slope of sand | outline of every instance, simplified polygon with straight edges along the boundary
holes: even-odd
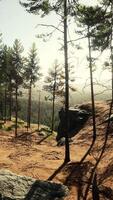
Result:
[[[0,131],[0,168],[8,169],[17,174],[30,176],[37,179],[46,180],[48,179],[66,184],[70,190],[70,195],[65,200],[78,200],[82,199],[90,177],[93,168],[100,154],[105,140],[106,124],[98,125],[97,128],[97,139],[90,153],[86,158],[82,164],[79,163],[81,159],[87,151],[90,146],[92,142],[92,119],[90,118],[83,129],[81,130],[79,134],[74,137],[70,145],[71,153],[71,162],[62,167],[58,171],[54,176],[54,172],[62,165],[64,159],[64,155],[65,147],[58,147],[55,140],[55,136],[51,136],[39,144],[37,143],[44,138],[40,135],[34,131],[36,127],[33,126],[31,131],[32,133],[24,133],[25,129],[19,129],[19,133],[16,139],[14,137],[14,131]],[[112,123],[105,151],[99,164],[96,170],[97,176],[97,183],[99,187],[103,186],[110,187],[112,193],[113,187],[113,136]],[[101,123],[108,115],[109,106],[105,103],[101,102],[96,102],[96,120],[97,124]],[[102,194],[99,199],[113,199],[113,197],[107,197]],[[92,199],[91,194],[92,185],[89,189],[88,198],[86,199]],[[53,177],[50,176],[53,174]]]

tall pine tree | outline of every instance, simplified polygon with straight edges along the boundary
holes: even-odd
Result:
[[[65,157],[64,162],[66,162],[70,161],[70,153],[68,135],[68,126],[69,121],[68,117],[69,105],[69,81],[68,56],[68,45],[67,30],[68,26],[67,19],[69,14],[74,12],[76,12],[72,9],[76,7],[78,0],[75,2],[74,0],[70,1],[64,0],[56,0],[58,1],[51,0],[53,1],[45,0],[40,1],[36,0],[37,1],[32,0],[28,0],[28,1],[24,3],[25,2],[20,1],[21,5],[24,6],[29,13],[37,14],[43,16],[47,15],[51,12],[53,11],[54,12],[60,16],[61,16],[61,20],[63,23],[63,29],[64,51],[64,59],[65,77],[65,111],[66,115],[65,120],[66,128],[65,141],[66,139],[65,146]]]
[[[45,85],[43,86],[44,90],[52,94],[50,95],[53,96],[48,98],[52,100],[52,110],[51,125],[51,132],[53,132],[54,128],[54,118],[55,104],[56,96],[58,91],[59,85],[59,79],[61,71],[61,69],[57,61],[58,60],[56,60],[52,68],[51,70],[50,68],[48,75],[45,80]]]
[[[17,38],[14,42],[14,44],[12,50],[12,54],[11,54],[12,56],[11,60],[12,64],[11,62],[12,68],[12,80],[14,85],[15,91],[15,137],[17,137],[17,133],[18,121],[18,109],[19,111],[18,105],[18,101],[19,87],[22,85],[23,81],[23,59],[22,55],[23,51],[24,50],[22,45],[21,44],[21,43]]]
[[[26,64],[26,66],[25,70],[24,75],[26,79],[26,85],[28,89],[29,93],[28,91],[28,103],[27,118],[27,128],[30,128],[31,120],[31,102],[32,90],[32,86],[35,85],[36,81],[40,79],[41,75],[40,71],[39,60],[37,54],[37,49],[35,43],[33,43],[31,49],[30,49]]]

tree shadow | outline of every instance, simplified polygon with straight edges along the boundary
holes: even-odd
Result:
[[[18,134],[17,138],[23,138],[23,137],[32,135],[35,131],[31,132],[23,132],[22,134]]]
[[[97,179],[97,175],[95,172],[94,177],[92,182],[90,182],[90,177],[92,176],[93,172],[91,170],[92,167],[94,167],[92,163],[88,161],[81,164],[79,162],[77,163],[72,163],[68,165],[68,170],[70,171],[69,175],[66,179],[64,183],[64,185],[68,186],[71,189],[72,186],[74,186],[77,194],[76,200],[86,200],[88,194],[86,193],[87,187],[88,189],[87,193],[90,189],[90,195],[92,195],[92,199],[95,200],[100,200],[100,197],[105,200],[109,199],[109,200],[113,199],[113,191],[110,187],[102,186],[104,185],[99,185],[99,179]]]
[[[87,161],[83,163],[78,162],[74,163],[68,163],[67,166],[64,162],[48,179],[49,181],[53,179],[57,174],[61,172],[62,169],[64,169],[64,173],[67,173],[68,175],[63,183],[65,185],[66,185],[70,190],[72,186],[74,186],[77,194],[76,200],[85,200],[87,199],[87,195],[86,191],[89,192],[89,188],[92,195],[92,199],[95,200],[100,200],[100,196],[104,199],[109,199],[109,200],[113,199],[113,190],[109,187],[104,186],[101,184],[100,186],[100,182],[99,177],[97,180],[97,175],[96,173],[94,174],[94,168],[93,164],[89,161]],[[92,176],[93,174],[94,176],[93,180],[94,181],[90,182],[90,179]],[[110,171],[109,169],[108,175],[110,176]],[[106,176],[104,177],[107,177],[107,168],[106,171]],[[112,167],[112,163],[111,165],[111,169],[113,172]],[[87,189],[88,187],[88,191]]]
[[[80,161],[80,164],[82,164],[86,158],[90,153],[94,145],[96,140],[94,139],[93,139],[91,144],[87,151]]]
[[[32,134],[33,134],[37,131],[35,130],[32,131],[28,132],[30,131],[18,132],[18,133],[17,137],[13,138],[12,137],[12,141],[19,141],[17,140],[22,141],[30,141],[31,143],[32,139]]]
[[[111,161],[106,168],[99,176],[99,184],[101,184],[107,179],[111,177],[113,177],[113,161]]]
[[[97,168],[99,164],[106,149],[107,145],[108,138],[110,129],[110,118],[112,110],[113,103],[112,101],[109,109],[109,115],[108,120],[109,118],[105,132],[105,136],[104,141],[102,146],[101,151],[99,155],[96,159],[96,163],[95,163],[93,168],[92,168],[90,176],[88,182],[87,186],[84,193],[83,200],[86,200],[89,192],[89,190],[92,184],[92,194],[93,200],[95,200],[100,199],[98,191],[97,197],[96,196],[95,198],[96,194],[94,194],[94,190],[93,190],[94,188],[96,173]],[[96,140],[96,138],[93,138],[93,140],[92,144],[88,150],[85,155],[82,159],[82,163],[85,157],[86,159],[86,156],[89,154],[87,153],[91,151],[89,150],[93,147],[91,146],[94,145]],[[98,190],[97,181],[96,179],[96,189]]]
[[[101,185],[103,186],[99,186],[99,192],[102,197],[102,199],[103,199],[106,200],[104,199],[109,200],[113,200],[113,190],[109,187],[108,187]]]
[[[16,142],[19,141],[22,142],[20,141],[25,142],[29,142],[27,141],[31,142],[32,140],[32,133],[30,132],[25,132],[21,134],[14,138],[12,138],[12,142]]]
[[[71,163],[72,164],[68,165],[68,168],[69,174],[64,183],[65,185],[69,187],[74,186],[77,194],[77,200],[79,200],[83,198],[84,191],[85,187],[88,182],[89,167],[90,168],[92,167],[92,163],[88,161],[86,162],[85,162],[81,164],[79,163],[81,162]]]
[[[93,200],[98,200],[102,199],[107,200],[113,200],[113,189],[112,189],[109,187],[103,185],[101,184],[100,186],[99,177],[97,181],[97,175],[95,172],[94,176],[93,181],[91,185],[92,197]],[[86,198],[83,199],[86,200]]]
[[[41,140],[37,142],[38,146],[40,144],[52,135],[54,134],[52,133],[50,134],[49,134],[41,139]]]
[[[65,162],[55,170],[55,171],[47,180],[49,181],[54,180],[52,179],[56,177],[58,173],[60,173],[63,168],[65,167],[66,163]]]
[[[90,187],[92,184],[92,197],[94,195],[93,186],[94,188],[95,180],[94,181],[96,173],[97,166],[98,166],[105,151],[108,138],[108,134],[106,131],[105,139],[102,149],[99,156],[96,160],[96,162],[93,168],[92,169],[88,182],[87,186],[85,190],[83,200],[86,200],[89,192]],[[99,195],[98,193],[98,197],[92,199],[96,200],[99,199]],[[98,185],[96,182],[96,186],[96,187],[98,191],[98,186],[97,185]]]

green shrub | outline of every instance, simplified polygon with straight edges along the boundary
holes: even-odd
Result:
[[[8,127],[4,127],[4,130],[7,131],[11,131],[12,129],[12,127],[10,126]]]

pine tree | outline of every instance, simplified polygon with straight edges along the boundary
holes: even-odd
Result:
[[[54,65],[49,69],[48,74],[45,79],[45,83],[43,87],[45,91],[47,91],[50,95],[49,94],[46,98],[46,100],[48,100],[52,101],[52,115],[51,120],[52,118],[51,123],[51,133],[54,129],[54,116],[55,102],[56,100],[60,100],[64,107],[65,97],[65,79],[64,66],[63,68],[60,64],[59,65],[57,60],[55,60]],[[69,89],[72,91],[76,91],[76,89],[72,86],[71,82],[73,81],[72,74],[73,67],[69,67],[69,71],[71,76],[69,77],[71,77],[69,83]]]
[[[43,87],[45,91],[49,92],[49,93],[53,96],[48,98],[52,100],[52,111],[51,126],[51,132],[53,132],[54,128],[54,118],[55,104],[56,96],[58,91],[59,85],[59,79],[61,71],[61,69],[59,65],[57,60],[56,60],[52,68],[51,70],[50,68],[48,75],[45,80],[45,85]]]
[[[2,36],[2,34],[0,34],[0,97],[1,95],[0,102],[0,111],[1,115],[0,116],[3,121],[3,114],[4,116],[3,109],[3,70],[2,72],[3,68],[2,70],[2,64],[3,50]]]
[[[12,58],[12,48],[9,47],[8,49],[7,56],[8,64],[7,69],[8,83],[8,95],[9,109],[9,119],[11,122],[12,111],[13,95],[15,83],[14,85],[13,80],[13,73]]]
[[[4,94],[3,93],[4,99],[4,110],[3,108],[4,112],[4,124],[6,122],[7,116],[7,97],[8,83],[9,83],[8,80],[9,82],[8,77],[8,73],[7,75],[8,71],[8,49],[6,45],[4,45],[2,51],[2,61],[1,65],[2,73],[2,82]]]
[[[95,101],[94,94],[93,77],[93,64],[94,64],[92,56],[92,49],[93,45],[92,40],[92,36],[94,40],[95,32],[95,28],[99,21],[101,20],[103,12],[99,6],[94,6],[96,7],[81,5],[78,8],[77,17],[81,27],[82,28],[86,27],[85,33],[87,37],[88,41],[88,47],[89,53],[88,58],[90,74],[90,78],[91,92],[92,110],[93,126],[93,144],[96,139],[96,125],[95,108]],[[84,34],[83,30],[82,29],[81,34]]]
[[[2,109],[3,109],[4,121],[5,123],[8,115],[7,109],[8,103],[7,99],[8,101],[8,95],[9,91],[8,88],[9,90],[10,79],[9,74],[11,74],[11,72],[9,68],[9,58],[8,60],[9,56],[8,55],[9,51],[8,47],[5,45],[3,45],[2,50],[1,61],[2,59],[1,66],[1,76],[2,92],[2,97],[3,101],[2,105],[4,105]]]
[[[109,49],[110,51],[109,61],[107,62],[105,62],[105,67],[109,69],[110,67],[111,71],[111,78],[112,92],[111,97],[112,95],[112,103],[113,101],[113,2],[110,0],[103,0],[101,3],[101,9],[103,12],[103,14],[101,18],[103,20],[99,20],[99,22],[96,27],[95,36],[93,40],[93,45],[95,49],[103,51]]]
[[[35,44],[34,42],[29,52],[28,58],[26,63],[26,67],[25,70],[24,75],[26,78],[26,84],[28,88],[29,92],[28,99],[28,104],[27,119],[27,127],[30,128],[31,120],[31,102],[32,90],[32,86],[35,85],[36,81],[40,79],[41,75],[40,71],[39,60],[37,54],[37,49]]]
[[[65,146],[65,158],[64,162],[66,162],[70,161],[70,153],[68,135],[68,123],[69,119],[68,115],[69,107],[69,79],[68,62],[68,51],[67,34],[67,18],[69,14],[75,12],[75,9],[73,12],[73,7],[74,9],[76,5],[78,1],[78,0],[76,2],[73,0],[74,1],[60,0],[54,1],[45,0],[41,1],[35,0],[37,1],[32,0],[28,1],[24,3],[21,0],[20,2],[22,6],[24,6],[29,13],[38,14],[42,16],[48,15],[49,13],[53,11],[60,16],[63,23],[63,28],[64,28],[63,32],[64,40],[64,58],[65,76],[65,110],[66,114],[65,121],[66,119],[65,125],[66,123],[66,128],[65,141],[66,139]]]
[[[12,64],[11,62],[12,67],[11,71],[12,75],[12,79],[15,89],[15,137],[17,137],[17,133],[18,121],[18,101],[19,87],[22,85],[23,81],[23,59],[22,54],[24,49],[23,48],[23,47],[18,39],[16,39],[13,46],[12,51],[12,56],[11,60]]]

